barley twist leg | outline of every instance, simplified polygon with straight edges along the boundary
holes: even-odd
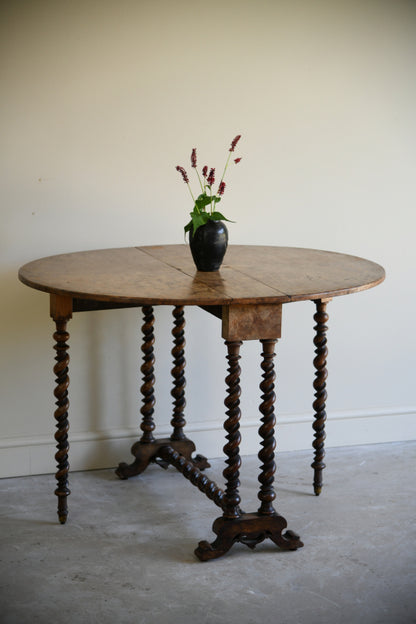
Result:
[[[153,448],[155,441],[153,434],[155,427],[154,419],[153,419],[155,400],[154,393],[154,365],[155,361],[154,352],[154,318],[152,306],[144,306],[142,309],[143,314],[142,337],[142,344],[141,348],[143,355],[143,362],[141,367],[142,379],[143,383],[140,389],[142,396],[142,405],[141,410],[142,420],[140,426],[143,433],[139,441],[134,444],[132,448],[132,453],[136,458],[134,462],[130,464],[123,462],[119,463],[118,467],[115,472],[122,480],[139,474],[145,470],[154,455]]]
[[[273,357],[274,358],[274,350],[277,340],[271,339],[261,341],[263,348],[261,367],[263,371],[263,379],[260,384],[260,388],[263,393],[261,397],[262,401],[259,408],[263,416],[261,420],[262,424],[259,429],[259,434],[262,440],[261,445],[261,449],[258,456],[262,463],[261,472],[258,478],[261,485],[258,495],[261,505],[258,510],[259,514],[264,515],[273,515],[275,512],[273,505],[275,494],[273,485],[274,481],[274,475],[276,468],[274,460],[275,441],[274,430],[275,425],[274,404],[275,400],[274,385],[275,377]]]
[[[225,518],[235,518],[239,517],[241,513],[239,508],[240,498],[238,489],[240,484],[239,477],[239,469],[241,465],[241,459],[239,453],[239,447],[241,440],[241,436],[239,431],[240,411],[240,398],[241,392],[240,385],[240,378],[241,370],[238,362],[240,358],[239,352],[242,341],[226,341],[228,352],[227,358],[229,363],[228,374],[226,379],[227,389],[227,396],[224,402],[227,409],[227,419],[224,424],[224,428],[227,433],[226,439],[228,441],[223,450],[227,457],[226,462],[227,466],[222,473],[226,481],[225,498],[223,510]]]
[[[116,470],[116,474],[123,480],[142,473],[150,463],[156,463],[163,468],[168,468],[169,463],[159,452],[161,448],[168,446],[181,454],[188,461],[192,461],[195,466],[201,470],[210,466],[206,458],[201,455],[196,455],[193,459],[192,454],[195,450],[195,444],[185,436],[183,429],[186,423],[184,418],[185,396],[185,381],[184,370],[185,366],[184,349],[185,344],[184,333],[185,320],[183,306],[176,306],[173,311],[175,323],[172,333],[174,337],[174,346],[172,350],[174,368],[172,370],[174,385],[171,393],[174,399],[174,408],[171,423],[173,429],[171,437],[156,439],[153,435],[155,424],[153,417],[155,404],[154,387],[155,380],[154,373],[154,323],[153,306],[143,306],[144,323],[142,327],[143,339],[142,349],[143,355],[143,363],[141,367],[143,383],[141,387],[142,400],[143,404],[141,408],[142,420],[140,427],[143,433],[139,441],[133,444],[131,451],[136,460],[132,463],[121,462]]]
[[[171,392],[174,402],[173,416],[171,422],[173,429],[170,440],[182,440],[186,439],[183,429],[186,424],[184,413],[184,409],[186,405],[185,394],[185,388],[186,382],[184,373],[186,361],[184,355],[185,342],[184,333],[185,322],[184,315],[184,306],[176,306],[173,311],[174,321],[174,326],[172,333],[174,340],[174,346],[172,350],[173,362],[174,366],[171,372],[174,382],[174,386]]]
[[[154,384],[155,380],[154,373],[154,365],[155,361],[154,352],[154,318],[152,306],[143,306],[144,323],[142,327],[143,339],[143,343],[141,348],[143,353],[143,363],[140,369],[143,375],[143,384],[141,387],[141,392],[143,397],[142,402],[143,404],[141,409],[142,419],[140,427],[143,432],[141,442],[146,443],[150,443],[154,442],[153,430],[155,429],[155,424],[153,418],[155,401],[154,392]]]
[[[241,530],[233,531],[234,523],[241,518],[242,513],[239,507],[240,499],[238,488],[240,484],[239,477],[239,469],[241,465],[241,459],[239,453],[239,447],[241,439],[239,431],[240,409],[240,375],[241,371],[239,365],[241,341],[226,341],[228,366],[228,374],[226,378],[227,394],[225,401],[227,419],[224,423],[224,428],[227,433],[226,437],[227,442],[223,450],[227,457],[226,462],[227,466],[223,472],[223,476],[226,481],[226,485],[223,495],[222,503],[223,515],[214,522],[213,530],[217,535],[217,539],[212,543],[201,541],[194,552],[201,561],[205,561],[219,557],[228,552]]]
[[[313,385],[315,392],[315,401],[313,402],[314,418],[313,426],[314,432],[314,439],[313,443],[314,453],[314,460],[311,465],[314,470],[314,478],[313,485],[315,495],[319,495],[322,490],[323,481],[322,474],[325,467],[324,459],[325,455],[324,444],[325,439],[326,405],[327,394],[326,390],[327,368],[327,336],[326,338],[328,315],[326,312],[326,307],[327,303],[320,300],[315,301],[316,311],[314,318],[316,324],[314,328],[315,332],[314,343],[316,356],[313,361],[315,369],[315,378]]]
[[[303,546],[298,535],[291,531],[282,532],[287,526],[286,519],[275,512],[272,503],[275,497],[273,486],[273,479],[275,470],[274,457],[275,442],[274,437],[274,384],[273,351],[277,340],[265,339],[261,341],[263,345],[263,380],[260,386],[263,392],[260,410],[263,415],[260,433],[263,441],[259,456],[263,463],[259,480],[261,484],[258,496],[262,504],[257,513],[244,513],[239,509],[240,497],[238,492],[239,482],[239,470],[241,463],[239,452],[240,437],[239,428],[240,411],[239,407],[240,387],[239,351],[241,342],[226,342],[228,348],[229,374],[226,380],[228,396],[225,401],[228,418],[223,426],[228,433],[227,437],[228,443],[224,448],[228,466],[223,473],[227,483],[222,503],[223,515],[215,520],[212,531],[218,536],[214,542],[201,541],[195,551],[196,556],[203,562],[220,557],[229,551],[235,542],[239,542],[253,549],[260,543],[268,538],[283,550],[295,550]]]
[[[56,331],[53,335],[55,342],[54,348],[56,352],[54,369],[56,386],[54,392],[57,407],[54,413],[57,430],[54,437],[57,443],[57,450],[55,457],[57,464],[57,470],[56,474],[57,486],[55,493],[58,498],[58,517],[61,524],[65,524],[68,513],[67,498],[70,493],[68,485],[68,473],[69,469],[68,454],[69,449],[68,436],[69,425],[68,418],[68,411],[69,405],[68,394],[69,378],[68,374],[69,356],[68,351],[69,347],[67,343],[70,334],[66,331],[67,324],[67,320],[56,320]]]

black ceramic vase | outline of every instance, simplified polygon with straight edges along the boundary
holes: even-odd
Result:
[[[191,227],[189,241],[192,255],[196,266],[199,271],[209,272],[219,270],[227,248],[228,242],[228,231],[225,225],[222,221],[214,221],[210,220],[206,224],[199,227],[194,235]]]

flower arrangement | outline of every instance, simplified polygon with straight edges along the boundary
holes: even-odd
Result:
[[[216,205],[220,202],[225,190],[226,185],[224,178],[232,155],[239,140],[242,135],[237,135],[231,143],[228,155],[222,175],[216,193],[213,193],[213,187],[215,183],[215,168],[209,168],[205,165],[202,169],[202,178],[198,170],[197,163],[196,148],[192,148],[191,159],[191,166],[195,171],[202,191],[195,200],[189,183],[189,179],[186,170],[182,167],[177,165],[176,170],[180,172],[183,180],[188,186],[194,205],[192,212],[190,213],[191,219],[188,224],[184,227],[185,234],[191,230],[194,235],[200,226],[204,225],[209,221],[230,221],[221,213],[216,210]],[[241,160],[241,158],[235,158],[233,163],[238,164]]]

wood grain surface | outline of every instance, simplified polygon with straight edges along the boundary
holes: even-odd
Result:
[[[322,299],[352,293],[374,287],[385,279],[384,269],[380,265],[362,258],[333,252],[301,248],[229,245],[221,270],[213,273],[197,272],[188,245],[155,246],[97,250],[71,253],[47,257],[26,264],[19,270],[19,279],[27,285],[39,290],[59,295],[67,295],[75,299],[138,305],[214,305],[268,303],[285,303],[293,301]]]

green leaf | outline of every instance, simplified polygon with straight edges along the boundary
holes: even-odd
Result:
[[[196,201],[200,201],[206,203],[204,204],[210,203],[210,197],[207,193],[203,192],[205,193],[200,194],[197,199]]]
[[[199,214],[194,212],[192,214],[191,212],[192,222],[192,226],[193,234],[196,234],[195,233],[200,226],[205,225],[208,221],[210,217],[208,213],[204,212]]]
[[[201,226],[206,224],[210,218],[209,214],[205,212],[199,213],[194,211],[190,213],[191,219],[184,228],[184,232],[186,237],[186,233],[192,231],[194,235],[196,230]]]
[[[213,212],[211,216],[211,219],[216,221],[220,220],[224,221],[233,222],[225,217],[222,213],[218,212]]]
[[[206,206],[211,203],[211,198],[205,193],[199,195],[197,199],[195,201],[196,209],[200,211],[205,211],[205,206]]]

